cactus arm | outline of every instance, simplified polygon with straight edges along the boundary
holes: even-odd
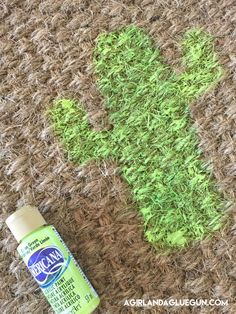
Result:
[[[182,43],[183,59],[183,66],[185,67],[185,71],[178,76],[177,77],[174,83],[176,88],[179,92],[179,97],[183,98],[184,95],[184,101],[189,103],[190,102],[202,94],[207,90],[216,84],[222,76],[222,72],[223,72],[215,53],[214,50],[213,40],[211,36],[200,29],[192,29],[185,33],[184,39]]]
[[[83,164],[92,160],[97,160],[109,157],[112,151],[111,147],[111,143],[109,139],[109,132],[106,131],[98,132],[93,131],[90,126],[85,112],[81,106],[77,105],[75,101],[67,99],[61,99],[54,102],[54,106],[50,109],[49,113],[56,135],[58,135],[68,153],[69,159]]]

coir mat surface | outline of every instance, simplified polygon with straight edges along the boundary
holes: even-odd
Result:
[[[236,103],[235,99],[236,47],[236,5],[234,0],[216,1],[134,1],[1,1],[1,25],[0,29],[1,69],[0,137],[1,141],[0,160],[1,249],[0,260],[0,309],[2,313],[53,313],[16,252],[16,243],[4,222],[6,217],[21,205],[30,204],[37,205],[49,223],[55,225],[93,284],[102,300],[97,313],[141,313],[143,309],[123,306],[125,300],[135,298],[147,299],[228,299],[228,305],[223,307],[158,307],[146,309],[144,313],[236,313],[235,295],[236,259],[235,237],[236,157]],[[111,161],[91,162],[83,166],[68,159],[68,155],[59,139],[55,134],[47,114],[56,98],[77,99],[84,107],[95,130],[109,129],[109,118],[105,109],[103,97],[97,88],[93,60],[97,37],[102,33],[114,31],[133,24],[151,37],[168,65],[177,72],[181,72],[181,52],[179,44],[183,36],[190,28],[201,28],[214,38],[214,48],[224,72],[223,76],[216,86],[191,104],[192,122],[196,127],[204,161],[210,165],[218,190],[231,205],[227,211],[229,221],[211,236],[166,254],[155,249],[144,236],[143,220],[133,199],[130,187],[121,176],[119,166]]]

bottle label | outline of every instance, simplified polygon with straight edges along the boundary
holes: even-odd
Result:
[[[41,287],[41,288],[45,288],[51,286],[54,282],[60,278],[70,264],[70,255],[67,261],[62,251],[58,247],[54,246],[49,246],[38,250],[31,255],[29,259],[27,264],[28,268],[35,279]]]
[[[89,314],[96,308],[99,302],[99,298],[94,289],[86,277],[78,264],[56,230],[53,226],[46,226],[27,236],[18,247],[18,251],[26,264],[30,272],[37,282],[54,310],[58,314]]]

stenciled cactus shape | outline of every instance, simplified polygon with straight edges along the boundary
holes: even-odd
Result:
[[[111,159],[117,162],[121,169],[123,177],[130,185],[133,197],[143,217],[145,235],[148,240],[156,246],[170,248],[182,247],[193,241],[200,240],[222,226],[223,212],[222,208],[224,202],[217,190],[211,173],[207,170],[198,145],[198,138],[189,114],[189,104],[218,82],[222,75],[222,69],[214,52],[213,40],[210,35],[199,29],[193,29],[185,33],[182,43],[182,60],[185,70],[181,73],[175,73],[164,63],[159,51],[155,49],[152,40],[139,27],[130,26],[114,32],[101,34],[98,38],[94,54],[94,67],[97,78],[97,85],[104,98],[105,105],[108,110],[110,121],[113,125],[113,129],[96,132],[90,126],[83,106],[73,100],[63,99],[56,100],[50,111],[50,117],[56,133],[62,141],[70,159],[79,164],[84,164],[94,160]]]

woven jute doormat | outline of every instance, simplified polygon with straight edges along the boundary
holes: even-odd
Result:
[[[85,166],[69,162],[63,146],[55,136],[46,113],[55,98],[78,99],[85,107],[92,125],[97,131],[110,127],[102,97],[97,88],[92,59],[96,39],[102,32],[111,32],[132,23],[150,35],[167,62],[176,72],[181,71],[181,53],[178,43],[184,33],[192,27],[200,27],[213,36],[217,55],[224,70],[224,76],[216,87],[192,104],[191,115],[197,129],[204,160],[210,164],[218,189],[231,204],[235,203],[236,193],[236,95],[235,91],[236,55],[236,5],[234,0],[216,1],[154,1],[150,0],[138,1],[87,1],[83,0],[57,1],[2,1],[1,5],[0,47],[1,51],[0,160],[1,251],[0,256],[0,313],[53,313],[45,299],[16,252],[16,243],[4,222],[7,216],[23,204],[32,204],[38,206],[48,222],[55,225],[101,297],[101,304],[96,313],[140,313],[145,309],[123,306],[126,299],[217,299],[228,300],[228,305],[201,307],[158,307],[146,309],[144,313],[236,313],[235,294],[236,260],[236,247],[234,219],[236,214],[233,204],[226,213],[230,218],[229,222],[209,239],[194,243],[183,249],[175,250],[168,255],[158,252],[144,237],[142,217],[138,214],[137,205],[132,200],[130,188],[120,174],[119,165],[110,161],[92,162]]]

